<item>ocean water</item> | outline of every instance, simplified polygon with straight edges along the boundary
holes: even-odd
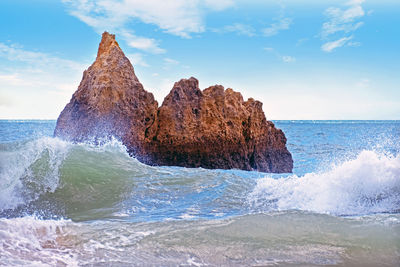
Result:
[[[123,146],[116,139],[99,146],[88,144],[73,144],[52,137],[56,121],[0,121],[0,266],[400,266],[400,121],[275,121],[276,126],[285,132],[294,161],[294,174],[272,174],[234,170],[216,170],[147,166],[128,156]]]

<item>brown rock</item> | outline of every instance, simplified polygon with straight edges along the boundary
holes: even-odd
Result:
[[[95,62],[84,74],[81,84],[69,103],[60,115],[56,125],[55,135],[74,141],[79,141],[114,136],[122,141],[127,147],[130,154],[136,156],[140,161],[153,165],[167,165],[210,168],[255,170],[267,172],[291,172],[293,167],[292,157],[286,146],[286,139],[283,132],[275,127],[273,123],[266,120],[261,103],[250,98],[245,102],[241,94],[230,89],[225,89],[219,85],[212,86],[202,91],[198,86],[198,82],[196,78],[184,79],[176,83],[159,108],[151,93],[146,92],[136,77],[132,66],[119,47],[114,36],[105,32],[99,47],[99,51]]]
[[[156,120],[158,104],[151,93],[145,91],[135,74],[131,63],[125,56],[115,39],[115,34],[103,33],[96,60],[83,74],[83,78],[77,90],[73,95],[71,100],[60,114],[55,131],[55,136],[59,136],[72,141],[98,140],[105,137],[114,136],[122,141],[135,154],[141,157],[145,151],[142,150],[146,131]]]
[[[216,85],[201,91],[198,87],[198,82],[194,77],[177,82],[159,109],[157,129],[150,152],[149,163],[159,165],[174,165],[179,166],[229,169],[234,168],[248,170],[257,170],[267,172],[291,172],[293,165],[291,155],[286,148],[286,139],[282,131],[275,128],[272,122],[267,121],[262,110],[262,103],[251,99],[244,101],[241,94],[230,89],[225,90],[222,86]]]

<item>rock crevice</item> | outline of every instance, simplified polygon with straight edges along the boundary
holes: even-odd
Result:
[[[105,32],[102,37],[96,60],[84,73],[80,85],[58,118],[54,136],[77,142],[114,136],[122,141],[130,153],[146,164],[229,169],[234,168],[246,170],[256,170],[266,172],[292,172],[293,162],[290,152],[286,148],[285,134],[266,119],[262,109],[262,103],[251,98],[244,102],[242,95],[229,88],[225,90],[223,86],[217,85],[201,90],[197,78],[183,79],[176,83],[159,108],[152,94],[146,91],[136,76],[133,67],[120,48],[113,35]]]

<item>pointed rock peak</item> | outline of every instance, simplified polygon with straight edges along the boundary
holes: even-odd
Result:
[[[102,35],[102,39],[99,46],[97,57],[98,58],[103,54],[109,52],[111,48],[116,46],[117,47],[120,49],[118,44],[116,40],[115,39],[115,35],[113,34],[111,34],[105,31]]]

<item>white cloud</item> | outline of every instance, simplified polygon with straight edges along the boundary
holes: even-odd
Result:
[[[371,83],[370,79],[365,78],[363,79],[362,79],[357,82],[356,82],[355,86],[359,88],[369,88]]]
[[[159,48],[155,42],[154,39],[145,38],[141,37],[136,37],[135,35],[135,37],[128,41],[128,45],[135,48],[147,51],[153,51],[156,53],[161,53],[165,50]]]
[[[148,52],[155,54],[159,54],[167,52],[164,49],[160,48],[158,43],[155,39],[142,37],[139,37],[131,33],[126,30],[124,30],[120,32],[121,37],[126,40],[127,44],[131,47]]]
[[[349,36],[351,37],[344,37],[335,41],[329,42],[326,43],[322,45],[321,49],[326,52],[331,52],[337,48],[344,46],[347,42],[353,38],[353,36]]]
[[[232,0],[205,0],[205,5],[211,9],[218,11],[223,10],[230,7],[234,6],[234,1]]]
[[[234,23],[236,24],[228,25],[220,29],[213,29],[214,32],[222,33],[226,33],[233,32],[238,34],[239,35],[245,35],[251,37],[251,36],[255,36],[255,30],[252,26],[244,24],[238,23]]]
[[[29,84],[27,81],[25,81],[18,77],[18,74],[14,73],[12,74],[5,74],[1,75],[0,73],[0,81],[2,85],[7,84],[14,85],[12,86],[20,85],[25,86]]]
[[[350,1],[345,4],[347,5],[359,5],[365,2],[365,0],[350,0]]]
[[[91,0],[62,0],[64,4],[68,7],[70,14],[76,17],[93,28],[100,33],[105,30],[109,30],[118,34],[122,34],[130,46],[135,48],[154,53],[162,53],[166,51],[161,49],[157,41],[153,39],[136,35],[133,30],[130,29],[128,25],[131,21],[139,20],[147,24],[152,24],[163,30],[164,32],[186,38],[190,38],[191,34],[196,33],[200,33],[205,30],[204,21],[205,10],[211,10],[220,11],[233,5],[233,0],[227,0],[216,1],[206,0],[103,0],[99,1]]]
[[[325,10],[325,16],[329,19],[322,26],[321,35],[322,39],[326,41],[321,47],[322,50],[326,52],[330,52],[337,48],[342,46],[346,44],[350,46],[358,46],[361,44],[358,42],[347,42],[354,37],[348,35],[354,32],[364,24],[362,21],[357,21],[365,15],[365,12],[361,5],[365,0],[353,0],[346,3],[346,8],[344,9],[339,8],[335,7],[330,7]],[[338,35],[342,34],[342,36]]]
[[[14,104],[13,98],[12,100],[9,96],[9,95],[2,92],[0,88],[0,109],[3,108],[1,109],[6,109]],[[0,117],[1,119],[1,115]]]
[[[263,49],[273,54],[280,60],[285,63],[292,63],[296,62],[296,58],[292,56],[284,55],[283,56],[277,51],[273,48],[269,47],[264,47]]]
[[[349,41],[347,45],[351,47],[358,47],[362,45],[360,44],[362,43],[358,42],[351,41],[350,43]]]
[[[309,41],[309,38],[302,38],[298,40],[296,44],[296,46],[300,46]]]
[[[363,25],[363,22],[359,22],[355,23],[355,20],[361,17],[365,14],[361,6],[355,6],[357,7],[352,7],[344,11],[338,8],[328,8],[324,13],[331,19],[324,23],[322,27],[322,37],[325,38],[329,36],[338,32],[344,32],[346,33],[355,31]]]
[[[289,29],[292,22],[292,19],[284,17],[282,19],[281,17],[277,23],[275,23],[271,24],[270,27],[263,29],[263,34],[268,37],[278,34],[280,31]]]
[[[164,58],[164,62],[167,64],[171,65],[175,65],[179,64],[179,61],[169,58]]]
[[[71,69],[82,69],[82,64],[69,60],[63,59],[39,52],[24,50],[20,45],[14,44],[8,45],[0,42],[0,57],[10,61],[19,62],[25,62],[31,64],[43,66],[47,68],[51,68],[52,67],[57,68],[61,67]]]
[[[293,22],[293,20],[285,15],[285,11],[286,7],[285,1],[279,0],[277,1],[276,1],[280,7],[280,9],[278,13],[278,16],[274,19],[274,23],[270,24],[270,26],[263,29],[262,30],[263,35],[267,37],[270,37],[276,35],[280,32],[285,30],[289,30]]]
[[[283,56],[281,57],[283,62],[287,63],[291,63],[296,61],[296,58],[295,58],[291,56]]]
[[[326,74],[328,77],[321,79],[323,72],[316,71],[313,78],[307,74],[294,80],[292,76],[282,77],[271,77],[271,79],[248,82],[245,85],[249,94],[256,99],[264,103],[263,108],[268,119],[367,119],[399,119],[400,109],[400,99],[397,93],[383,93],[380,88],[382,85],[375,87],[370,78],[365,79],[360,77],[354,77],[354,73],[347,76],[345,72],[339,71],[335,74],[342,73],[343,75],[339,80],[337,75],[332,75],[332,71]],[[241,88],[235,84],[233,88]]]
[[[134,53],[132,54],[126,54],[126,55],[129,59],[133,65],[134,66],[135,66],[150,67],[144,59],[143,54],[139,53]]]
[[[0,43],[0,96],[3,99],[0,104],[0,118],[57,118],[59,113],[68,101],[78,85],[84,68],[88,65],[40,52],[27,50],[20,46],[15,44],[8,44]]]
[[[180,63],[179,61],[169,58],[165,58],[163,59],[164,63],[163,69],[166,70],[168,70],[173,66],[179,65]]]

